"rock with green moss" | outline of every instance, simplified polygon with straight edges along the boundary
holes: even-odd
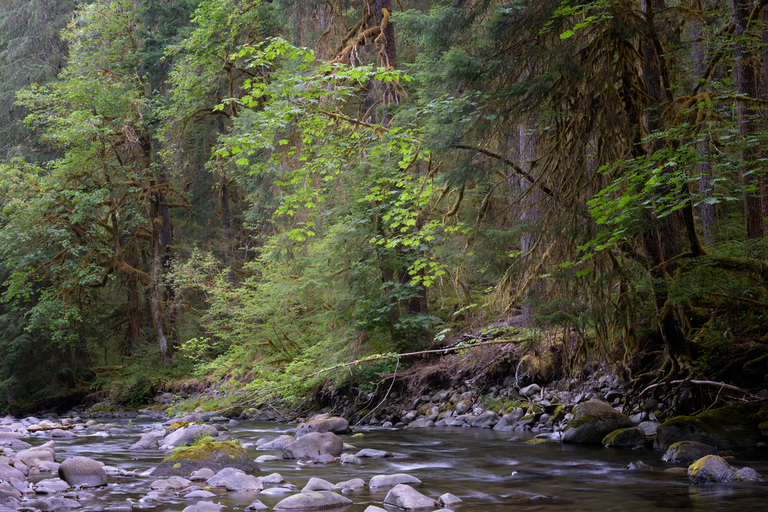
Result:
[[[737,469],[730,466],[723,458],[716,455],[708,455],[696,461],[688,467],[688,475],[691,482],[696,485],[714,483],[722,483],[738,481],[747,481],[764,482],[762,476],[752,469],[747,467],[741,469]]]
[[[155,476],[189,476],[194,472],[207,467],[214,471],[219,471],[228,467],[236,468],[248,473],[258,471],[258,467],[251,459],[247,452],[236,441],[207,441],[183,449],[163,460],[154,473]]]
[[[762,442],[762,436],[758,426],[766,419],[757,414],[760,408],[753,404],[737,404],[707,411],[696,416],[678,416],[667,419],[658,426],[655,446],[656,450],[666,450],[670,445],[682,441],[696,441],[713,446],[718,449],[751,449],[756,447],[758,442]]]
[[[562,440],[565,443],[600,444],[606,436],[617,429],[633,427],[633,422],[625,415],[617,411],[607,403],[594,399],[579,404],[573,409],[574,418],[563,435]]]
[[[645,442],[645,433],[640,427],[631,427],[618,429],[610,433],[602,440],[602,444],[607,447],[614,448],[633,448],[642,447]]]
[[[681,441],[670,446],[662,458],[663,462],[680,463],[690,463],[708,455],[717,455],[717,449],[709,445],[694,441]]]

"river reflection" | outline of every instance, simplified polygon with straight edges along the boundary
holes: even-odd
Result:
[[[571,445],[546,444],[534,445],[507,441],[511,434],[484,429],[446,428],[396,429],[360,428],[361,437],[340,436],[358,449],[372,448],[395,452],[395,458],[364,460],[363,466],[318,465],[281,460],[259,464],[264,475],[276,472],[300,490],[313,475],[335,483],[353,478],[362,478],[367,482],[376,474],[408,473],[422,480],[419,491],[435,499],[447,491],[461,498],[463,503],[452,508],[458,512],[544,511],[548,512],[613,511],[654,511],[675,510],[760,512],[768,510],[768,484],[743,483],[691,486],[686,477],[662,472],[670,466],[662,462],[660,453],[650,451],[609,449]],[[155,467],[166,454],[160,451],[132,451],[128,449],[152,423],[148,421],[106,420],[115,422],[110,437],[89,436],[56,440],[56,458],[58,462],[75,455],[91,457],[111,466],[138,473]],[[183,499],[182,494],[168,493],[156,500],[144,501],[154,477],[134,475],[109,477],[109,486],[91,490],[98,500],[82,501],[85,510],[103,510],[108,506],[132,500],[134,508],[158,511],[180,511],[199,500]],[[226,506],[225,510],[242,510],[257,498],[271,508],[287,495],[252,492],[228,492],[222,489],[209,489],[217,495],[212,501]],[[290,425],[244,422],[229,429],[229,434],[240,441],[253,443],[258,439],[293,432]],[[368,488],[346,494],[355,504],[342,510],[350,512],[361,512],[370,504],[381,506],[387,490],[372,492]],[[748,466],[768,476],[768,456],[758,452],[741,452],[730,462],[737,467]],[[627,464],[639,460],[655,468],[653,472],[627,471]],[[255,458],[270,452],[252,450],[248,452]],[[38,446],[49,439],[26,439]],[[33,481],[52,476],[38,474]],[[529,437],[515,433],[524,440]]]

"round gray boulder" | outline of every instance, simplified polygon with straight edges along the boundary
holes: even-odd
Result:
[[[672,444],[666,451],[662,458],[663,462],[678,463],[690,463],[708,455],[718,455],[717,449],[712,446],[702,443],[694,441],[683,441]]]
[[[100,464],[95,460],[85,457],[70,457],[62,462],[58,469],[58,473],[60,478],[72,486],[91,487],[96,487],[106,485],[108,481],[106,473]]]
[[[343,442],[336,434],[329,432],[324,433],[312,432],[301,437],[301,438],[285,447],[282,451],[282,455],[283,459],[313,459],[320,455],[331,455],[336,457],[341,454],[343,447]]]
[[[406,510],[421,510],[437,508],[439,504],[437,501],[422,494],[406,484],[398,484],[389,491],[383,503],[395,507]]]
[[[277,503],[273,509],[278,510],[316,510],[343,507],[354,503],[347,498],[338,494],[328,491],[314,491],[316,492],[301,493],[290,496]]]

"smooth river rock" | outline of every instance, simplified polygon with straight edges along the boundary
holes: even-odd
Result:
[[[341,454],[343,447],[343,442],[338,436],[330,432],[322,433],[312,432],[301,437],[301,438],[285,447],[282,451],[282,455],[283,459],[313,459],[320,455],[331,455],[336,457]]]
[[[347,498],[338,494],[328,491],[317,491],[308,493],[301,493],[290,496],[277,503],[274,508],[276,510],[316,510],[341,507],[353,504],[353,502]]]
[[[295,437],[288,435],[282,435],[277,438],[271,441],[260,444],[257,448],[257,450],[270,450],[281,451],[287,446],[297,441]]]
[[[419,485],[423,482],[417,478],[407,474],[399,473],[400,474],[386,475],[377,475],[371,478],[369,485],[370,488],[392,487],[401,484],[410,484]]]
[[[348,432],[348,423],[346,419],[339,417],[330,417],[330,418],[311,420],[307,422],[299,424],[296,431],[296,438],[298,439],[312,432],[322,433],[331,432],[337,434],[342,434]]]
[[[167,447],[177,447],[183,445],[191,446],[197,440],[206,437],[216,438],[220,434],[214,426],[206,424],[200,425],[192,425],[180,428],[166,436],[162,442],[162,446]]]
[[[437,508],[439,504],[437,501],[422,494],[407,484],[398,484],[389,491],[383,503],[389,505],[406,510],[421,510]]]
[[[59,477],[70,485],[74,486],[89,487],[96,487],[108,484],[107,474],[99,463],[95,460],[85,457],[71,457],[61,463],[58,469]]]

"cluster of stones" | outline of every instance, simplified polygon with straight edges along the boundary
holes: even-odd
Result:
[[[96,496],[85,489],[107,485],[109,476],[126,476],[130,474],[158,478],[149,485],[150,491],[136,502],[128,501],[104,507],[114,512],[154,506],[167,497],[180,495],[196,502],[185,508],[183,512],[220,512],[223,507],[210,500],[217,496],[208,489],[225,489],[232,492],[255,491],[267,496],[287,496],[274,506],[274,510],[315,510],[347,506],[353,502],[343,494],[368,487],[375,492],[387,492],[381,503],[405,510],[428,510],[460,504],[462,500],[448,493],[434,499],[414,489],[423,482],[408,474],[376,475],[368,482],[358,478],[335,483],[312,477],[302,487],[289,483],[278,473],[254,477],[259,470],[256,461],[306,459],[321,463],[361,464],[362,459],[392,457],[392,453],[374,449],[352,450],[338,435],[349,431],[348,422],[342,418],[322,415],[300,425],[295,436],[284,435],[274,439],[260,439],[250,445],[258,450],[275,451],[281,455],[264,455],[252,462],[244,448],[249,447],[227,439],[225,417],[208,417],[215,423],[195,423],[200,413],[167,422],[144,435],[129,449],[134,450],[171,449],[185,445],[192,445],[168,457],[158,466],[147,471],[130,473],[86,457],[72,457],[56,464],[54,438],[35,448],[20,437],[67,437],[81,435],[109,435],[116,426],[100,425],[91,420],[84,424],[77,417],[62,419],[60,423],[32,418],[17,421],[9,417],[0,421],[0,442],[4,448],[0,460],[0,511],[49,511],[82,508],[81,501],[95,500]],[[269,508],[256,499],[245,510],[256,511]],[[29,475],[52,473],[32,486],[28,479]],[[385,509],[372,505],[365,510],[375,512]]]

